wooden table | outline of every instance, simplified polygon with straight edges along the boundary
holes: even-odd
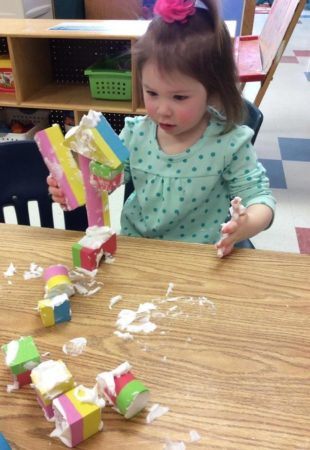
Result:
[[[102,413],[106,429],[79,445],[79,449],[128,450],[162,449],[166,441],[184,441],[189,449],[310,449],[309,413],[310,409],[310,256],[252,250],[236,250],[228,259],[217,259],[213,246],[126,238],[119,238],[119,246],[114,264],[101,264],[96,280],[104,283],[103,288],[92,297],[73,296],[72,301],[72,321],[45,329],[35,309],[38,300],[42,297],[44,284],[42,278],[25,281],[22,276],[32,261],[44,267],[57,263],[71,264],[71,245],[80,238],[81,233],[1,224],[0,281],[0,343],[4,344],[21,336],[32,335],[41,353],[50,352],[49,358],[64,360],[78,382],[92,388],[96,374],[104,370],[110,370],[127,359],[132,364],[134,374],[151,389],[151,405],[155,403],[169,407],[170,411],[150,424],[146,424],[147,410],[129,422],[107,406]],[[5,389],[11,378],[2,358],[0,365],[0,430],[17,450],[64,449],[59,440],[48,437],[54,426],[47,422],[36,402],[33,390],[28,386],[9,394]],[[116,318],[121,309],[127,308],[136,310],[140,303],[164,300],[156,305],[165,316],[152,318],[159,328],[147,335],[137,335],[133,341],[125,341],[114,335]],[[87,337],[87,349],[78,357],[64,355],[62,345],[68,340],[80,336]],[[183,300],[168,302],[165,296],[169,283],[174,283],[173,296],[184,296]],[[12,261],[18,272],[11,278],[12,284],[2,275]],[[194,429],[202,436],[199,442],[189,444],[189,433]],[[108,306],[111,297],[122,294],[123,299],[110,310]],[[199,298],[204,296],[211,302],[203,304]]]

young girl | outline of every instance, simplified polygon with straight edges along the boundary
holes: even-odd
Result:
[[[154,8],[155,16],[146,33],[136,44],[134,52],[141,81],[144,101],[147,113],[146,117],[126,118],[120,137],[130,151],[130,159],[125,169],[125,182],[133,181],[135,190],[124,205],[121,220],[121,232],[123,235],[204,243],[214,243],[222,255],[229,254],[237,242],[248,238],[267,228],[271,223],[275,204],[264,169],[258,162],[251,143],[253,131],[246,126],[237,125],[243,121],[243,103],[237,87],[237,78],[230,35],[224,23],[220,20],[215,0],[158,0]],[[227,219],[231,198],[240,195],[247,212],[221,226]],[[55,201],[63,202],[62,192],[56,187],[55,179],[48,178],[49,189]]]

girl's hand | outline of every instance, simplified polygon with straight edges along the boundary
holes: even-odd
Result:
[[[55,178],[50,174],[47,178],[48,190],[54,202],[59,203],[62,208],[62,209],[66,210],[66,204],[65,197],[57,182]]]
[[[247,208],[237,217],[232,214],[233,218],[222,226],[222,235],[220,240],[215,245],[218,251],[218,256],[221,257],[225,256],[231,253],[236,243],[254,236],[267,228],[271,223],[273,216],[273,210],[264,204],[253,204]]]
[[[231,220],[222,226],[222,236],[220,240],[215,244],[219,257],[223,257],[229,255],[232,251],[236,243],[244,239],[239,237],[240,233],[244,227],[247,219],[245,214],[241,216],[237,220]]]

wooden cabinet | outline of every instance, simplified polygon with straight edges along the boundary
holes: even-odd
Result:
[[[131,60],[132,78],[132,99],[128,101],[113,101],[97,100],[91,97],[88,80],[84,73],[84,69],[106,55],[112,56],[130,49],[136,39],[146,31],[148,25],[147,21],[116,20],[106,21],[82,21],[83,26],[91,25],[92,29],[82,30],[51,30],[50,28],[64,22],[59,20],[0,19],[0,53],[8,51],[11,58],[16,90],[14,94],[0,92],[0,106],[26,108],[69,110],[74,111],[76,121],[80,119],[81,115],[90,109],[94,109],[105,113],[118,114],[132,114],[145,112],[140,98],[135,63]],[[78,21],[65,21],[78,27]]]

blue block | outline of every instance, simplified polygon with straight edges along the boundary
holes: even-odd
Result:
[[[54,312],[55,324],[63,322],[70,321],[71,319],[71,313],[70,302],[69,300],[65,300],[61,305],[57,306],[54,307]]]
[[[0,431],[0,450],[12,450],[11,447],[7,441],[4,437],[2,433]]]
[[[99,123],[96,128],[111,149],[122,163],[126,161],[129,157],[129,152],[127,148],[123,144],[118,136],[114,131],[107,120],[102,116]]]

